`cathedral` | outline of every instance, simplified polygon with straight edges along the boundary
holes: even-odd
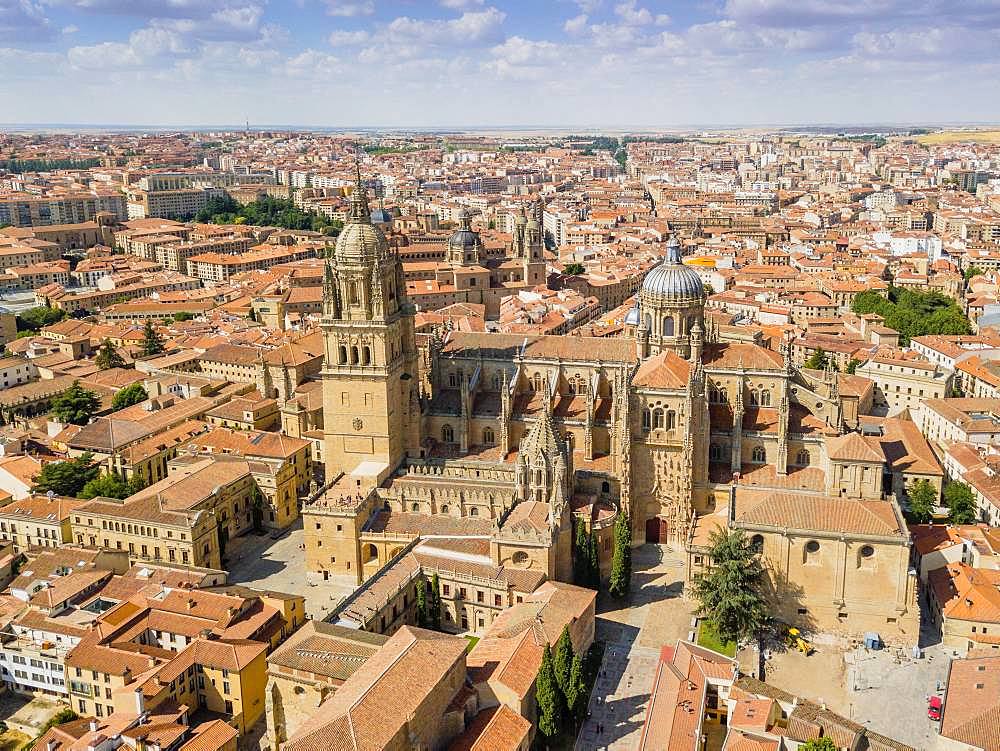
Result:
[[[689,577],[705,565],[707,532],[718,526],[741,527],[752,533],[771,563],[778,601],[783,586],[801,593],[792,615],[851,630],[889,623],[902,632],[913,628],[912,582],[907,573],[908,535],[895,501],[887,500],[888,464],[876,441],[856,433],[857,399],[838,373],[795,369],[788,354],[722,330],[705,317],[705,290],[697,273],[682,262],[679,243],[671,239],[662,262],[647,274],[620,338],[534,336],[448,331],[416,336],[401,260],[372,220],[361,180],[351,196],[350,216],[325,267],[322,327],[325,357],[322,376],[325,485],[304,507],[308,569],[318,575],[353,575],[360,584],[388,564],[417,536],[469,536],[499,571],[530,571],[551,579],[571,581],[574,519],[596,530],[603,572],[610,564],[612,526],[619,513],[629,515],[634,543],[666,542],[689,553]],[[527,274],[539,273],[543,240],[534,218],[516,223],[511,256],[522,259]],[[448,245],[449,258],[457,265],[476,262],[481,243],[466,217]],[[877,595],[865,589],[857,603],[843,585],[853,579],[876,581]]]

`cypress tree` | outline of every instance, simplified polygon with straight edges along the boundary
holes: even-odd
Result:
[[[589,535],[587,549],[589,561],[589,578],[590,586],[594,589],[599,589],[601,580],[597,538],[596,532],[592,529]]]
[[[554,671],[557,684],[564,697],[568,698],[568,690],[574,652],[568,626],[564,626],[556,645],[554,660]]]
[[[582,720],[586,712],[588,700],[584,675],[584,663],[581,654],[576,654],[573,658],[568,684],[566,688],[565,693],[567,707],[571,715],[578,724]]]
[[[164,343],[163,339],[154,327],[152,320],[147,319],[144,329],[144,337],[142,345],[142,354],[146,356],[151,356],[161,354],[164,350]]]
[[[560,733],[562,725],[562,697],[555,677],[551,647],[545,643],[541,665],[536,681],[536,695],[538,722],[538,730],[546,739],[553,739]]]
[[[580,520],[575,520],[576,527],[573,551],[573,573],[574,583],[579,586],[591,586],[590,561],[588,547],[588,538],[584,523]]]
[[[416,596],[416,615],[417,625],[422,628],[428,628],[428,611],[427,592],[425,583],[422,580],[417,587]]]
[[[429,604],[430,612],[430,627],[437,631],[441,631],[441,602],[439,577],[437,573],[434,573],[431,581],[431,596]]]
[[[629,592],[631,573],[631,536],[630,523],[626,514],[621,513],[616,521],[614,532],[615,536],[609,585],[609,591],[614,597],[624,598]]]

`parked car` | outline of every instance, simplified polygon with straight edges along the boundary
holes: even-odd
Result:
[[[932,720],[940,722],[943,705],[941,697],[935,695],[930,697],[928,701],[928,717]]]

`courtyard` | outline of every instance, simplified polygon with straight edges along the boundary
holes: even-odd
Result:
[[[300,595],[306,597],[305,608],[309,618],[321,620],[357,587],[353,577],[332,577],[326,582],[318,575],[306,572],[302,522],[300,518],[276,540],[270,534],[258,535],[250,533],[229,541],[226,552],[225,566],[229,572],[229,583],[241,584],[257,589],[270,590]]]

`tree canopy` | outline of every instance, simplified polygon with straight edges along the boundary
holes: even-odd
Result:
[[[927,523],[932,519],[935,506],[938,502],[938,493],[932,484],[927,479],[922,479],[913,482],[907,492],[909,504],[909,513],[911,520],[917,523]]]
[[[100,370],[105,370],[113,368],[124,368],[126,364],[124,360],[110,341],[111,340],[105,339],[95,359],[95,363]]]
[[[78,495],[86,484],[97,478],[100,472],[100,467],[93,463],[93,454],[86,452],[79,457],[64,461],[45,464],[35,479],[34,491],[44,493],[50,491],[57,495],[73,497]]]
[[[822,370],[826,368],[830,361],[828,355],[821,347],[817,347],[817,348],[804,363],[804,367],[810,369]]]
[[[195,214],[195,221],[219,224],[248,224],[264,226],[274,226],[288,229],[317,231],[330,236],[337,236],[344,225],[338,220],[331,220],[321,214],[311,211],[305,211],[296,206],[292,200],[265,196],[247,204],[240,204],[230,197],[226,196],[209,199],[205,207]]]
[[[563,273],[567,275],[577,275],[585,273],[585,268],[582,264],[578,263],[569,263],[564,268]]]
[[[161,354],[164,350],[164,342],[162,337],[156,329],[151,319],[147,320],[145,325],[143,334],[142,353],[146,356],[151,356]]]
[[[84,500],[100,497],[122,499],[132,495],[145,487],[145,483],[141,476],[136,476],[127,482],[122,480],[118,474],[103,474],[87,482],[76,496]]]
[[[112,403],[112,408],[117,411],[144,401],[148,399],[148,395],[142,383],[136,382],[118,391],[113,398]]]
[[[949,522],[956,524],[973,524],[976,520],[976,505],[974,496],[971,489],[967,484],[953,480],[944,487],[944,500],[949,510]]]
[[[711,535],[711,569],[695,581],[694,596],[698,603],[698,614],[710,620],[721,640],[742,643],[758,638],[769,625],[769,610],[765,595],[767,579],[758,547],[740,530],[718,530]]]
[[[873,290],[858,293],[851,308],[857,314],[875,313],[885,318],[885,325],[900,332],[900,344],[906,345],[914,337],[932,334],[954,335],[971,333],[971,327],[968,319],[954,300],[936,291],[924,292],[890,286],[888,299]]]
[[[799,751],[839,751],[836,743],[828,736],[824,736],[816,739],[811,739],[799,747]]]
[[[614,544],[609,582],[609,592],[616,597],[623,597],[627,595],[631,584],[631,530],[629,518],[623,511],[617,518],[614,529]]]
[[[544,647],[542,661],[536,681],[536,699],[538,711],[538,730],[545,738],[552,739],[559,734],[562,728],[563,716],[563,699],[555,675],[553,658],[550,646],[547,642]]]
[[[66,313],[63,309],[42,306],[25,310],[18,314],[16,318],[16,323],[18,331],[25,331],[36,332],[44,327],[58,322],[66,318]]]
[[[52,400],[52,413],[59,421],[76,425],[86,425],[100,406],[100,401],[95,393],[86,389],[80,385],[79,381],[75,380],[69,388]]]

